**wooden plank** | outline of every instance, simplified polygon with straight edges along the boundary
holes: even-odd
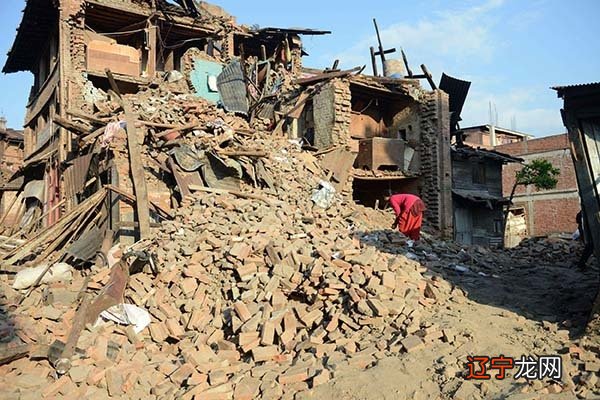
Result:
[[[299,96],[294,107],[288,112],[287,116],[292,118],[299,119],[304,109],[305,104],[311,95],[305,91],[299,95]]]
[[[150,19],[150,24],[147,28],[148,32],[148,48],[147,71],[147,75],[150,79],[154,78],[156,74],[157,56],[157,28]]]
[[[9,265],[30,254],[49,241],[52,237],[56,237],[62,230],[65,226],[69,224],[83,211],[85,212],[99,201],[105,195],[103,190],[96,193],[63,216],[57,223],[49,227],[45,230],[41,232],[33,239],[27,242],[24,246],[19,248],[14,252],[8,255],[5,258],[11,257],[7,262],[3,262],[2,265]]]
[[[136,208],[138,216],[140,239],[145,239],[150,237],[150,215],[147,188],[141,156],[141,146],[138,140],[136,125],[137,118],[134,115],[128,102],[121,97],[119,89],[114,79],[110,70],[106,69],[105,71],[109,80],[109,84],[113,90],[117,94],[125,114],[127,140],[128,146],[128,152],[135,196],[136,198]]]
[[[590,174],[593,180],[592,184],[596,197],[600,199],[600,157],[598,143],[600,140],[600,123],[589,120],[581,120],[582,135],[584,140],[585,147],[587,150],[587,156],[590,168]]]
[[[150,218],[147,188],[141,156],[141,146],[138,140],[137,131],[135,124],[136,120],[127,101],[122,100],[123,107],[125,114],[128,149],[131,170],[132,174],[134,191],[136,198],[136,205],[138,216],[140,236],[141,239],[149,238],[151,234],[150,227]]]
[[[593,188],[594,184],[594,178],[591,174],[590,166],[587,160],[588,156],[582,131],[581,131],[576,116],[569,112],[565,112],[564,118],[563,118],[568,129],[568,134],[571,145],[572,156],[575,168],[579,192],[583,208],[588,219],[588,226],[590,223],[589,216],[597,215],[600,211],[599,199],[595,196]],[[600,255],[600,229],[594,230],[592,224],[590,231],[595,248],[596,255]]]
[[[169,158],[167,162],[168,163],[175,178],[183,199],[185,199],[192,195],[192,193],[188,186],[192,185],[204,185],[200,175],[198,171],[194,171],[188,172],[181,169],[173,159]]]
[[[27,105],[28,110],[25,121],[24,126],[28,126],[37,118],[40,113],[53,98],[59,82],[59,67],[60,61],[55,64],[50,77],[44,83],[41,90],[38,93],[36,98]]]
[[[355,67],[354,69],[330,73],[324,73],[313,76],[307,78],[297,79],[292,82],[293,84],[304,85],[315,83],[324,80],[342,77],[352,74],[352,73],[360,71],[364,67]]]
[[[422,63],[421,68],[424,74],[432,89],[433,90],[437,90],[437,87],[434,81],[433,80],[431,73],[430,73],[424,63],[423,65]]]
[[[261,195],[249,193],[245,193],[237,191],[231,190],[212,188],[196,185],[188,185],[189,189],[193,191],[199,191],[218,194],[230,194],[239,197],[243,198],[259,200],[264,202],[270,205],[271,203],[268,198]]]
[[[135,203],[136,201],[136,197],[122,189],[113,185],[108,184],[103,187],[123,197],[130,202]],[[169,210],[164,208],[157,203],[150,201],[150,205],[154,208],[154,211],[162,217],[166,219],[173,219],[174,217]]]
[[[322,159],[322,167],[331,173],[334,180],[333,185],[338,193],[344,189],[356,158],[356,154],[350,152],[343,148],[339,148],[324,155]]]

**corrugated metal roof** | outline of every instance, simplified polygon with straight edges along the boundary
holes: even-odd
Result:
[[[461,120],[460,115],[468,94],[471,84],[471,82],[458,79],[450,76],[443,73],[439,86],[439,88],[449,95],[449,110],[453,113],[451,117],[453,123],[451,129],[458,122]]]
[[[557,86],[551,87],[551,89],[559,91],[562,90],[566,89],[579,88],[591,88],[596,86],[600,87],[600,82],[592,82],[594,83],[576,84],[571,85]]]
[[[519,162],[519,163],[524,161],[522,158],[514,157],[508,154],[496,151],[479,148],[474,148],[469,146],[465,146],[459,147],[454,146],[450,149],[455,153],[470,157],[474,156],[477,157],[484,157],[500,161],[504,163]]]
[[[600,82],[593,82],[595,83],[578,84],[567,86],[558,86],[551,88],[557,91],[557,97],[562,98],[566,95],[569,97],[576,97],[590,95],[597,95],[600,91]]]
[[[247,97],[246,84],[244,78],[244,74],[239,59],[235,59],[223,69],[217,80],[217,84],[220,96],[226,111],[241,113],[247,116],[249,109]]]

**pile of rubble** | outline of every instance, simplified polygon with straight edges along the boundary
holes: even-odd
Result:
[[[34,363],[23,358],[3,367],[3,382],[26,381],[20,397],[36,394],[51,397],[56,395],[121,396],[132,398],[231,398],[280,398],[325,382],[343,365],[366,368],[385,356],[417,349],[434,340],[453,340],[450,333],[427,323],[421,316],[425,308],[435,301],[437,291],[452,292],[452,288],[443,281],[423,278],[424,267],[405,257],[395,257],[365,243],[362,233],[377,228],[369,222],[382,217],[379,211],[356,208],[348,197],[337,195],[335,205],[325,210],[311,204],[309,199],[320,179],[318,158],[301,151],[296,143],[264,138],[263,148],[271,151],[263,163],[276,187],[265,191],[260,200],[240,198],[226,193],[195,193],[187,206],[177,209],[174,221],[164,222],[152,239],[134,245],[155,255],[156,276],[150,267],[129,277],[122,299],[150,312],[150,326],[136,335],[133,328],[110,323],[89,324],[80,336],[70,370],[51,385],[47,377],[56,374],[47,360]],[[81,276],[69,283],[54,283],[32,292],[15,308],[20,293],[8,287],[9,279],[3,283],[3,304],[9,319],[3,324],[8,340],[29,343],[67,342],[76,316],[74,305],[82,290],[98,291],[114,286],[118,262],[111,268],[92,269],[87,278]],[[399,248],[407,243],[401,234],[389,231],[388,235]]]

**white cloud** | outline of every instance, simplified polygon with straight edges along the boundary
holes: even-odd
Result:
[[[439,61],[444,58],[446,67],[450,59],[459,64],[466,62],[473,56],[490,61],[493,55],[495,43],[490,34],[490,30],[495,20],[489,13],[503,4],[503,0],[490,0],[480,5],[465,9],[446,11],[435,13],[433,18],[424,18],[415,22],[402,22],[381,29],[382,41],[385,47],[395,47],[399,51],[401,46],[408,55],[411,67],[416,73],[419,65],[423,63],[427,65],[431,71],[441,72],[442,65]],[[360,40],[353,45],[334,55],[327,55],[328,59],[339,59],[345,67],[360,65],[370,65],[369,47],[375,45],[377,41],[375,34]],[[400,57],[399,52],[393,57]]]
[[[511,120],[515,116],[518,130],[538,136],[560,133],[564,131],[559,111],[561,106],[559,101],[547,101],[552,95],[547,87],[529,87],[523,88],[511,87],[510,75],[496,74],[481,75],[506,48],[503,36],[496,34],[497,28],[508,24],[514,29],[522,29],[539,19],[545,0],[535,0],[530,7],[506,20],[499,20],[504,0],[488,0],[469,7],[438,12],[414,21],[404,21],[385,27],[380,26],[383,45],[387,48],[394,47],[399,50],[401,46],[408,55],[411,68],[414,73],[420,73],[420,65],[425,63],[435,77],[439,77],[442,71],[474,83],[462,113],[462,126],[485,124],[489,122],[489,101],[495,103],[501,127],[511,128]],[[374,33],[368,37],[361,38],[337,54],[324,54],[321,59],[328,65],[335,59],[339,59],[344,68],[367,64],[367,71],[372,70],[368,47],[376,45],[377,39]],[[393,57],[400,58],[399,52]]]
[[[516,130],[537,136],[543,136],[565,132],[560,114],[561,102],[556,98],[555,105],[544,107],[539,107],[537,99],[550,93],[548,88],[516,88],[499,94],[487,94],[475,91],[470,93],[462,114],[463,119],[461,126],[479,125],[489,123],[489,106],[491,102],[498,115],[498,125],[507,128],[512,128],[511,123],[512,117],[516,119]]]

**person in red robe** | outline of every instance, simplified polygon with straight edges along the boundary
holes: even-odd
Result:
[[[426,208],[424,203],[418,196],[410,194],[395,194],[389,197],[390,204],[396,215],[395,223],[392,225],[392,229],[398,228],[398,230],[411,239],[416,241],[420,239],[420,233],[423,217],[423,213]]]

